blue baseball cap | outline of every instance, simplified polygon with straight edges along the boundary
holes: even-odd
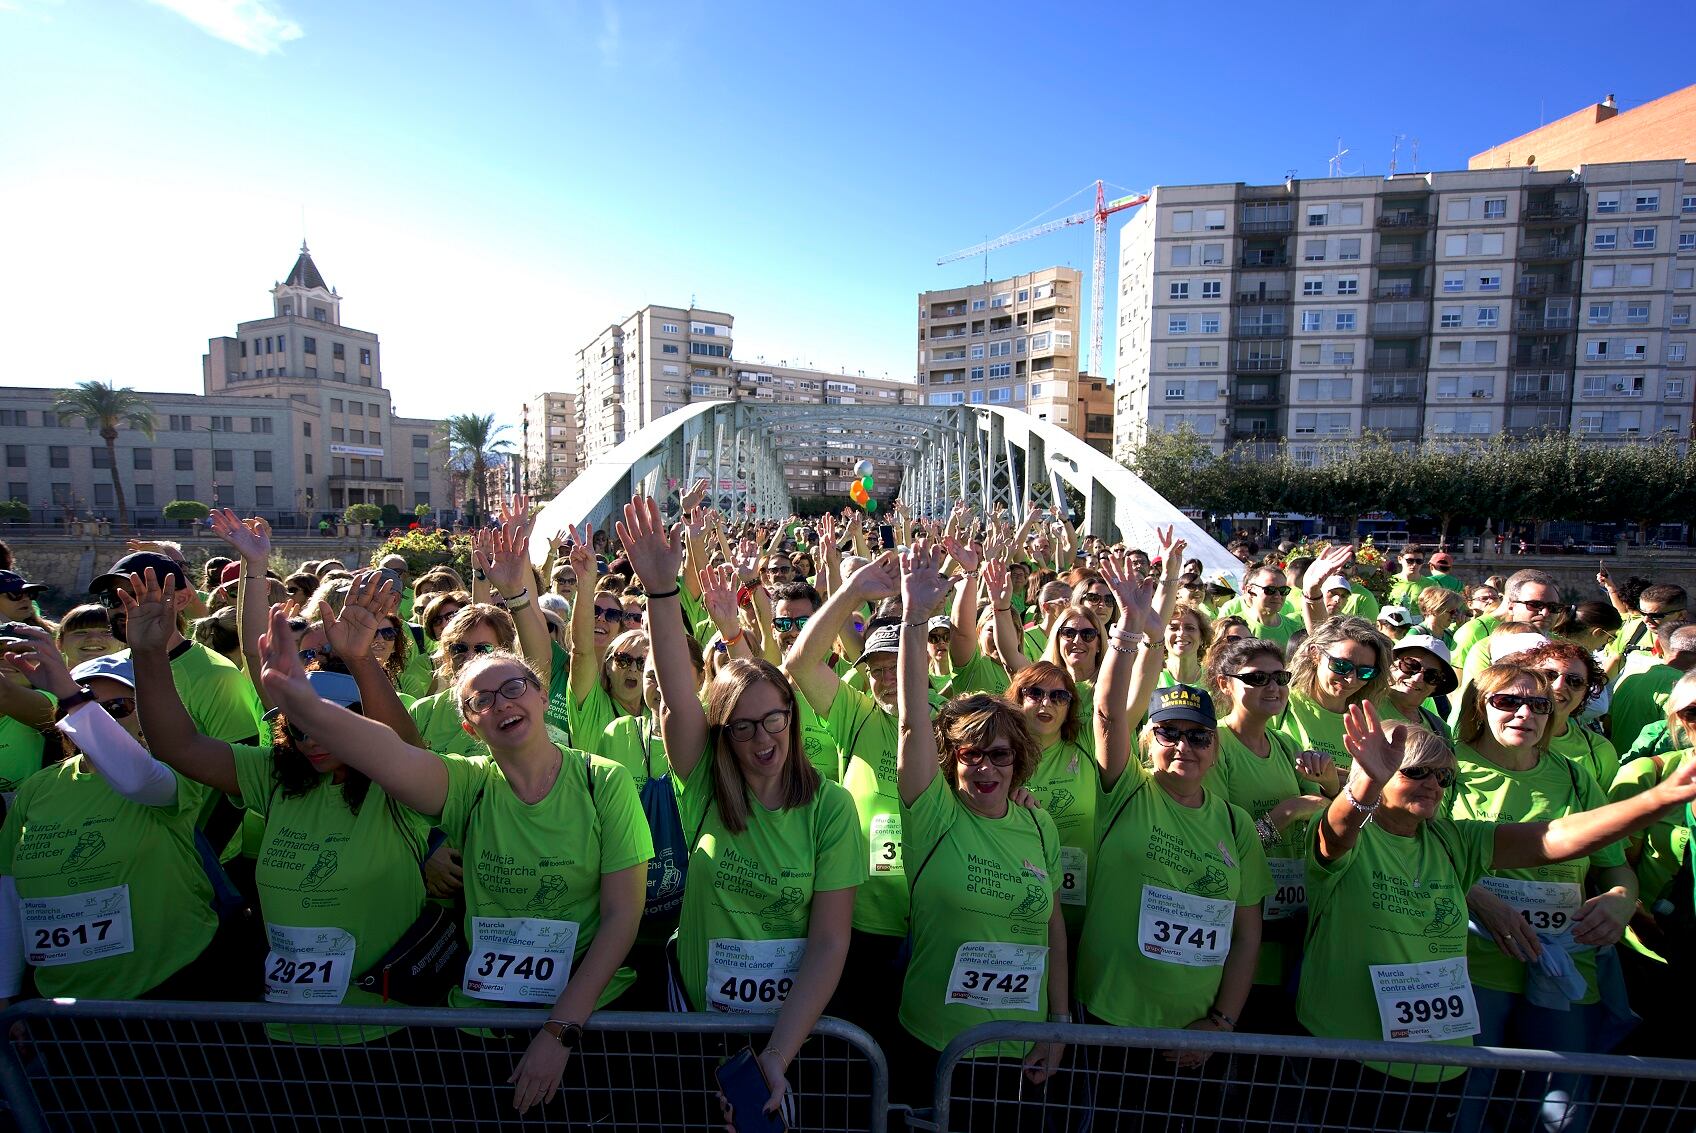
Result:
[[[344,673],[322,670],[309,672],[306,676],[315,693],[323,699],[344,707],[351,707],[362,704],[357,683],[354,678]],[[264,713],[263,720],[270,721],[276,719],[281,713],[281,709],[275,707]]]
[[[1163,723],[1169,721],[1184,721],[1199,724],[1209,728],[1217,728],[1217,718],[1210,694],[1195,686],[1177,685],[1156,690],[1149,716],[1150,723]]]
[[[133,689],[135,685],[133,664],[130,655],[126,652],[98,657],[81,663],[71,670],[70,676],[77,684],[82,684],[93,678],[104,678],[114,680]]]

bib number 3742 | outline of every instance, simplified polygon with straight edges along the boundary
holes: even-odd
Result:
[[[948,981],[945,1004],[964,1005],[990,1010],[1038,1010],[1041,1005],[1041,994],[1048,950],[1045,946],[1021,945],[992,942],[966,942],[959,947]]]
[[[46,967],[78,963],[134,952],[134,944],[128,888],[126,884],[105,889],[84,892],[56,898],[26,898],[21,902],[25,931],[26,960],[31,966]]]

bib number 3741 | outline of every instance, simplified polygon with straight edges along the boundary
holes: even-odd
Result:
[[[989,1010],[1038,1010],[1041,1005],[1041,994],[1048,950],[1045,946],[1021,945],[993,942],[966,942],[959,947],[948,981],[945,1004],[971,1006]]]
[[[1213,967],[1222,965],[1229,953],[1235,906],[1231,901],[1206,898],[1145,884],[1139,919],[1139,947],[1143,954],[1154,960],[1186,966]]]
[[[128,884],[56,898],[28,898],[21,901],[25,932],[26,959],[31,966],[44,967],[72,964],[134,952]]]

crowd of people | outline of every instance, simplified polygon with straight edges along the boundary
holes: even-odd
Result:
[[[1696,632],[1682,587],[1597,575],[1597,597],[1568,593],[1542,570],[1463,581],[1445,550],[1407,544],[1380,578],[1342,541],[1309,556],[1239,547],[1241,573],[1206,572],[1166,530],[1149,546],[1110,544],[1046,513],[981,515],[962,503],[945,516],[730,518],[704,503],[704,483],[667,502],[634,498],[608,528],[559,532],[537,564],[527,501],[514,499],[474,539],[471,577],[390,557],[358,570],[332,559],[279,569],[265,521],[215,511],[210,527],[229,552],[194,572],[173,544],[138,544],[90,584],[91,601],[49,621],[9,559],[0,575],[0,996],[547,1008],[539,1031],[468,1036],[520,1112],[548,1104],[597,1009],[773,1015],[758,1061],[775,1108],[789,1103],[789,1068],[823,1014],[860,1024],[887,1052],[895,1101],[927,1105],[939,1052],[981,1021],[1037,1021],[1687,1057],[1693,933],[1689,801],[1696,796]],[[1317,1121],[1435,1129],[1571,1128],[1585,1084],[1553,1074],[1517,1110],[1487,1103],[1489,1073],[1434,1064],[1352,1063]],[[1058,1044],[1001,1043],[974,1052],[985,1104],[1057,1090],[1133,1109],[1139,1092],[1196,1083],[1207,1055],[1170,1049],[1088,1061]],[[273,1043],[382,1049],[387,1031],[296,1021],[269,1028]]]

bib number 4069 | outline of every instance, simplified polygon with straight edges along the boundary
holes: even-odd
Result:
[[[739,979],[734,977],[726,978],[718,990],[720,998],[728,1003],[761,1004],[774,1005],[784,1003],[793,987],[793,979],[786,976],[781,978],[771,978],[755,979],[746,977]]]

